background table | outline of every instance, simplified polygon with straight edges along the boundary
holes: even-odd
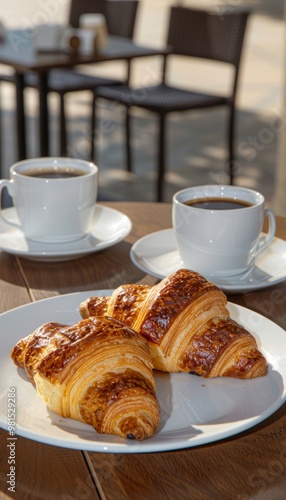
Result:
[[[122,37],[108,36],[106,45],[90,55],[83,55],[79,53],[66,53],[62,52],[48,53],[39,52],[35,49],[33,31],[26,29],[21,30],[12,30],[8,31],[4,39],[0,41],[0,63],[8,66],[15,71],[16,99],[17,123],[18,153],[18,160],[26,159],[26,140],[25,121],[24,98],[24,73],[33,72],[38,75],[39,107],[40,156],[49,156],[48,112],[47,97],[48,90],[47,81],[47,77],[49,70],[56,68],[66,68],[84,64],[91,64],[110,61],[116,61],[121,60],[130,61],[134,58],[161,55],[166,51],[164,50],[156,49],[135,44],[129,39]]]
[[[31,441],[17,436],[16,494],[7,495],[7,433],[0,429],[0,498],[32,499],[101,499],[116,500],[127,499],[162,500],[179,498],[189,500],[248,500],[252,499],[271,500],[285,499],[286,483],[286,404],[274,414],[257,426],[234,437],[206,445],[184,450],[139,455],[109,454],[63,449]],[[13,257],[4,253],[0,254],[0,311],[2,312],[29,302],[61,294],[85,290],[115,288],[123,283],[138,283],[155,284],[157,280],[137,269],[130,260],[129,253],[132,244],[139,238],[148,233],[171,226],[171,206],[167,204],[119,203],[106,204],[125,213],[132,219],[133,229],[129,236],[119,244],[104,251],[84,258],[68,262],[43,264]],[[286,330],[286,281],[274,287],[250,293],[230,296],[229,300],[249,308],[268,317]],[[277,218],[277,235],[286,240],[286,219]],[[1,332],[2,336],[10,332]]]

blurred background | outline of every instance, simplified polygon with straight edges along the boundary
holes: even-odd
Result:
[[[160,47],[165,45],[169,6],[175,3],[196,6],[206,6],[222,12],[226,8],[249,7],[252,11],[247,30],[240,73],[237,104],[239,109],[236,128],[237,184],[257,189],[264,194],[269,205],[276,205],[276,211],[283,213],[284,190],[281,196],[281,180],[284,176],[284,132],[286,120],[284,96],[285,92],[285,41],[284,0],[224,1],[187,0],[179,2],[168,0],[141,0],[135,31],[134,41],[146,45]],[[123,110],[118,106],[99,101],[99,120],[97,134],[97,163],[100,169],[100,196],[107,200],[136,200],[151,201],[155,200],[156,116],[137,109],[133,111],[134,120],[133,141],[134,173],[127,173],[124,147]],[[190,185],[228,182],[226,171],[225,112],[222,108],[170,115],[168,121],[167,171],[164,201],[170,201],[174,192]],[[68,22],[69,0],[0,0],[1,19],[6,27],[30,27],[43,22]],[[87,158],[89,149],[88,131],[90,108],[90,97],[82,92],[67,95],[68,129],[71,156]],[[187,87],[190,82],[199,89],[210,89],[219,93],[227,88],[230,76],[223,67],[213,72],[211,82],[200,62],[196,62],[186,65],[180,58],[172,62],[172,82]],[[0,90],[2,111],[1,124],[3,147],[3,172],[8,175],[9,166],[16,161],[15,139],[15,86],[3,83]],[[29,157],[38,156],[37,93],[31,89],[26,89],[25,97],[27,114],[28,146]],[[132,67],[132,84],[144,86],[158,81],[161,67],[159,56],[135,61]],[[59,155],[58,134],[58,96],[50,94],[49,98],[52,145],[51,155]],[[89,73],[110,75],[114,77],[122,75],[123,64],[112,62],[80,69]],[[9,71],[3,66],[0,71]]]

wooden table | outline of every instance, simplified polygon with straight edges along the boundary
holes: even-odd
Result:
[[[0,429],[0,470],[1,498],[32,499],[106,499],[110,500],[131,499],[172,500],[176,499],[213,500],[272,500],[285,499],[286,485],[286,404],[274,414],[257,426],[234,437],[210,444],[183,450],[158,453],[130,455],[126,454],[109,454],[63,449],[17,437],[16,458],[16,493],[7,495],[7,433]],[[113,288],[123,283],[157,283],[156,279],[141,272],[130,262],[129,253],[132,244],[140,237],[151,232],[171,226],[171,206],[167,204],[129,203],[114,202],[109,205],[127,214],[133,220],[133,229],[130,235],[121,243],[100,253],[70,262],[43,264],[12,257],[4,253],[0,254],[0,307],[2,312],[27,303],[56,295],[85,290]],[[231,301],[249,308],[268,317],[286,330],[286,282],[273,287],[250,293],[230,296]],[[286,240],[286,219],[278,218],[277,235]],[[0,335],[9,335],[8,330]]]
[[[33,32],[27,29],[13,30],[8,31],[4,39],[0,41],[0,63],[8,66],[15,71],[16,99],[17,125],[18,151],[18,160],[26,159],[26,139],[24,101],[24,73],[35,72],[38,76],[39,104],[39,120],[40,156],[49,156],[48,112],[47,97],[48,92],[47,77],[50,70],[56,68],[67,68],[79,65],[121,60],[130,61],[135,58],[157,55],[162,55],[165,51],[135,44],[128,38],[113,36],[108,36],[106,45],[91,55],[83,55],[79,53],[70,54],[62,52],[48,53],[39,52],[35,49]]]

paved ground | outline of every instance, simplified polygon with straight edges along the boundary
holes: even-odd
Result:
[[[279,134],[285,123],[283,119],[284,65],[284,41],[283,0],[234,1],[201,1],[200,5],[210,5],[216,9],[246,4],[254,10],[249,23],[241,72],[238,98],[237,145],[238,174],[236,183],[261,190],[270,205],[275,198]],[[101,103],[97,162],[100,168],[100,195],[107,199],[153,200],[156,174],[155,168],[156,118],[143,112],[134,112],[133,150],[134,154],[134,174],[127,174],[125,168],[123,121],[121,108],[111,109]],[[168,124],[168,155],[165,194],[164,201],[170,201],[173,193],[186,186],[207,183],[228,182],[224,169],[226,155],[224,135],[226,114],[221,109],[170,116]],[[8,27],[31,25],[46,19],[63,21],[67,18],[68,0],[38,0],[12,1],[0,0],[2,19]],[[169,0],[141,0],[136,35],[138,42],[159,46],[164,44],[168,7],[173,2]],[[88,118],[90,109],[88,93],[68,95],[69,126],[71,153],[85,159],[88,148]],[[185,67],[181,61],[175,61],[173,67],[173,81],[186,86],[190,81],[198,88],[210,88],[219,91],[226,88],[230,76],[222,72],[212,72],[211,78],[207,76],[206,69],[197,63]],[[4,139],[4,167],[6,171],[15,160],[14,113],[14,89],[4,84],[1,89],[3,110],[2,128]],[[28,116],[29,156],[37,156],[37,103],[35,91],[27,91],[26,98]],[[133,83],[141,85],[157,80],[160,60],[150,58],[134,64]],[[52,95],[50,101],[51,108],[52,154],[58,154],[57,131],[58,127],[57,114],[58,100]],[[102,74],[122,74],[122,65],[100,67]],[[185,0],[185,4],[198,5],[198,1]]]

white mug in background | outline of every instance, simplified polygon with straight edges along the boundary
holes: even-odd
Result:
[[[34,28],[34,42],[35,48],[39,51],[60,51],[62,47],[62,40],[65,34],[67,28],[63,25],[54,23],[47,23],[45,24],[40,24]]]
[[[253,190],[235,186],[207,185],[187,188],[178,192],[173,196],[172,211],[173,227],[177,245],[183,266],[198,272],[205,276],[221,277],[241,274],[249,269],[254,263],[257,256],[268,247],[275,235],[276,225],[274,214],[269,209],[265,208],[265,200],[262,194]],[[261,234],[263,224],[266,217],[269,221],[269,229],[266,236]]]
[[[49,157],[45,158],[37,158],[18,162],[10,167],[10,180],[0,180],[0,198],[2,190],[5,186],[12,199],[19,220],[19,224],[12,222],[5,217],[5,211],[0,211],[0,218],[11,226],[22,230],[26,238],[37,241],[51,243],[72,241],[80,238],[89,232],[94,212],[98,188],[98,167],[92,163],[78,159]]]

